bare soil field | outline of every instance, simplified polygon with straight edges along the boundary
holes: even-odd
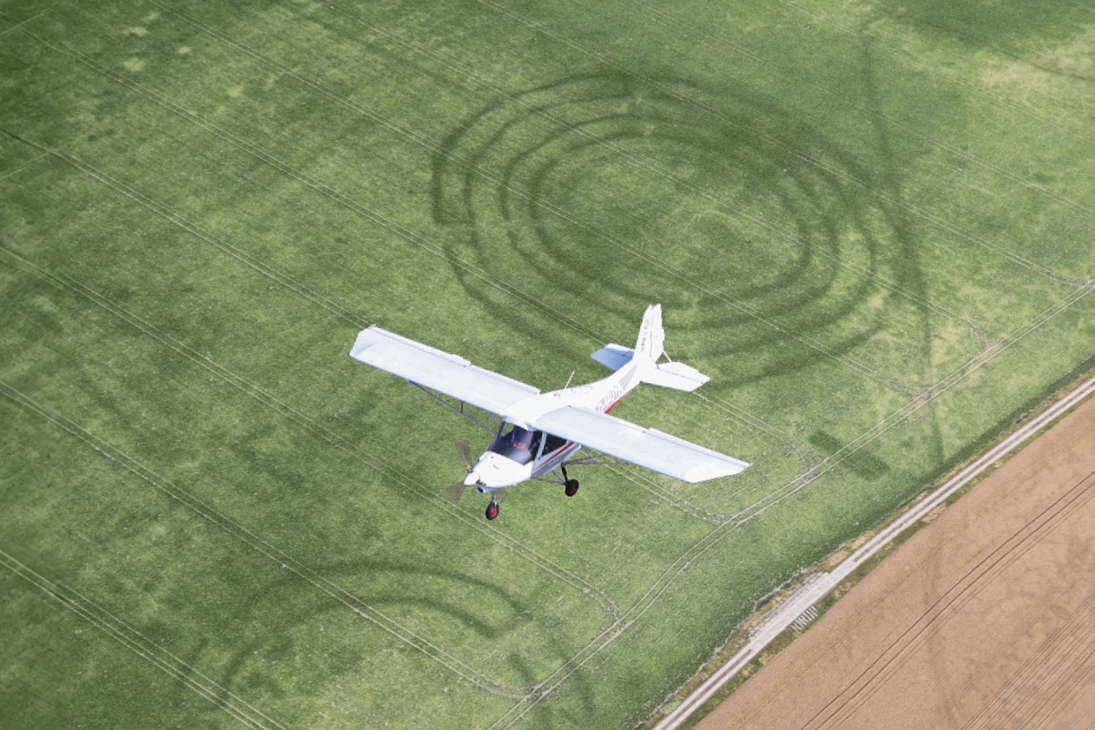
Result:
[[[1006,463],[902,545],[825,614],[819,622],[766,665],[696,727],[706,730],[729,728],[1063,728],[1095,728],[1095,401],[1088,401]]]

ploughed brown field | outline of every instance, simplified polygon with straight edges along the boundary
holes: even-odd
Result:
[[[706,730],[750,728],[868,729],[891,728],[1068,728],[1072,730],[1095,728],[1095,401],[1088,401],[985,479],[894,552],[835,605],[816,624],[771,661],[696,727]]]

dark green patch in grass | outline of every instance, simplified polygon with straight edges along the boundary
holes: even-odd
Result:
[[[843,459],[843,464],[860,476],[865,479],[876,479],[889,471],[889,466],[883,461],[872,454],[858,450]],[[831,455],[843,449],[847,446],[834,436],[820,430],[809,437],[809,441],[823,451]]]
[[[1021,0],[978,0],[967,2],[948,2],[944,0],[883,0],[877,6],[886,16],[927,34],[944,34],[971,45],[994,47],[1014,41],[1033,44],[1061,41],[1086,30],[1095,19],[1095,13],[1089,4],[1072,0],[1054,0],[1032,3]]]

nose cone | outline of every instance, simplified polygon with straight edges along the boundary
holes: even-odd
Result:
[[[474,469],[468,473],[463,482],[465,486],[474,486],[479,482],[480,478],[478,474]]]
[[[532,464],[521,465],[514,461],[494,452],[488,452],[483,454],[475,465],[472,474],[476,475],[478,483],[489,489],[511,486],[531,478]]]

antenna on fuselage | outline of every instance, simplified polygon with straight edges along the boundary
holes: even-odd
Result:
[[[568,388],[570,383],[574,376],[576,372],[576,370],[572,370],[572,371],[566,382],[564,386],[564,390]]]

